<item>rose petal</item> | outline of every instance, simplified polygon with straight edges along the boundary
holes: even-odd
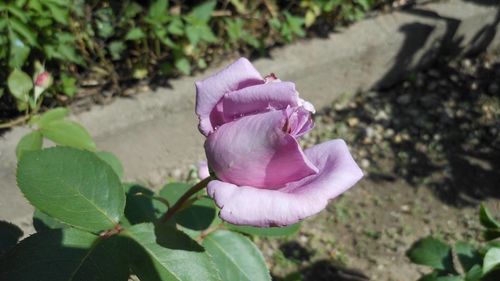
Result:
[[[303,135],[309,131],[314,127],[314,123],[310,112],[305,108],[301,106],[291,108],[287,108],[286,113],[288,117],[288,121],[286,125],[285,131],[297,138]]]
[[[363,176],[362,172],[351,156],[346,145],[343,140],[333,140],[313,147],[305,151],[306,156],[319,168],[319,173],[290,184],[280,190],[270,190],[257,188],[249,186],[240,186],[216,180],[209,182],[207,190],[209,195],[221,209],[220,216],[223,220],[234,224],[264,227],[275,226],[283,226],[295,223],[319,212],[325,208],[329,200],[334,198],[342,193],[355,184]]]
[[[260,74],[246,58],[241,58],[216,74],[205,79],[196,82],[196,113],[198,116],[200,121],[199,126],[200,131],[206,136],[213,132],[215,126],[212,123],[211,116],[212,112],[223,96],[227,93],[250,86],[264,83],[264,81]],[[217,117],[212,115],[212,119],[217,118]]]
[[[288,82],[277,82],[273,83],[270,83],[252,86],[245,88],[226,94],[223,100],[223,112],[226,119],[231,120],[247,115],[268,111],[273,109],[278,110],[284,109],[288,106],[294,107],[298,105],[298,95],[294,83]]]
[[[281,130],[286,122],[286,112],[279,110],[243,117],[235,121],[224,124],[208,137],[205,143],[205,150],[209,165],[220,180],[240,185],[248,185],[261,188],[274,189],[282,187],[287,183],[298,180],[316,173],[317,169],[305,156],[295,138]]]

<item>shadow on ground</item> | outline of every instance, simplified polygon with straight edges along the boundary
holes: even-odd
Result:
[[[345,106],[335,104],[336,109],[324,111],[317,117],[333,125],[328,137],[347,136],[354,149],[354,153],[373,180],[403,178],[413,186],[425,185],[431,188],[443,202],[457,206],[468,205],[475,205],[488,198],[500,198],[500,122],[500,86],[498,80],[500,76],[500,59],[492,60],[486,56],[476,60],[466,59],[450,63],[439,63],[427,71],[414,74],[408,80],[389,89],[359,94]]]
[[[292,261],[297,264],[302,264],[297,271],[295,271],[283,277],[272,276],[274,281],[291,281],[295,280],[308,281],[329,281],[333,280],[338,281],[366,281],[370,279],[360,271],[358,270],[348,268],[332,260],[323,259],[312,262],[310,260],[314,253],[312,253],[307,249],[302,246],[296,241],[289,241],[280,245],[279,249],[283,254],[286,259]]]
[[[344,102],[336,102],[333,107],[320,113],[317,118],[330,126],[329,134],[318,138],[347,137],[348,142],[353,145],[354,154],[373,180],[402,178],[415,187],[424,185],[430,187],[436,196],[446,203],[457,206],[476,205],[481,201],[490,198],[500,198],[500,121],[500,59],[483,55],[476,59],[467,59],[470,54],[476,56],[488,47],[497,33],[500,20],[500,8],[497,2],[484,0],[479,3],[497,9],[495,18],[485,22],[475,35],[466,40],[456,35],[462,22],[453,18],[447,18],[425,10],[413,9],[406,11],[425,18],[440,19],[446,23],[445,36],[433,36],[434,26],[417,23],[403,26],[400,31],[405,34],[406,40],[402,46],[393,65],[376,85],[373,92],[360,93]],[[404,72],[409,76],[406,81],[394,85],[395,77]],[[419,65],[428,67],[427,71],[410,72],[416,60]],[[429,65],[430,58],[439,56],[435,65]],[[420,52],[424,46],[434,46],[425,53]]]

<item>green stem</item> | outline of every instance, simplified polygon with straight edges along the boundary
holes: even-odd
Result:
[[[10,128],[24,123],[30,119],[30,117],[29,115],[25,115],[18,118],[5,123],[0,124],[0,129]]]
[[[209,177],[201,181],[189,189],[169,210],[164,214],[160,220],[163,224],[164,223],[174,216],[176,212],[177,212],[184,206],[185,202],[189,200],[192,195],[193,195],[207,186],[207,184],[214,178]]]

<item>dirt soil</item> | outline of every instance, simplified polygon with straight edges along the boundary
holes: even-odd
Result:
[[[257,240],[276,280],[416,280],[428,269],[410,263],[404,254],[416,240],[431,235],[451,243],[458,241],[480,242],[481,227],[478,220],[478,205],[483,201],[496,215],[500,214],[500,56],[483,55],[476,58],[439,63],[427,71],[416,73],[407,80],[389,89],[357,94],[355,98],[337,102],[316,115],[316,127],[303,143],[308,146],[333,138],[344,138],[350,146],[355,159],[365,171],[366,177],[353,188],[330,203],[326,211],[305,222],[297,235],[284,239],[261,238]]]

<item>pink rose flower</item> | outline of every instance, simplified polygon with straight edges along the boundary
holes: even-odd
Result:
[[[281,81],[273,74],[263,78],[247,59],[241,58],[218,73],[201,81],[196,82],[196,113],[199,118],[199,130],[206,136],[205,149],[209,167],[213,170],[217,178],[209,183],[207,189],[209,195],[221,209],[220,216],[223,220],[235,224],[266,227],[290,225],[319,212],[326,207],[329,200],[341,194],[361,179],[363,173],[353,159],[344,141],[339,139],[326,142],[302,151],[297,139],[314,127],[311,113],[315,111],[313,105],[301,99],[293,83]]]

